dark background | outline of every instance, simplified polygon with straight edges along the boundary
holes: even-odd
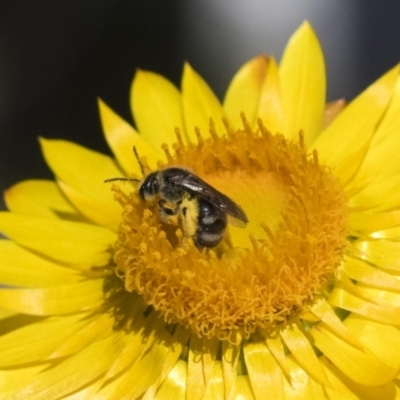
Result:
[[[400,60],[400,2],[392,1],[383,2],[338,0],[333,1],[309,0],[253,0],[247,1],[225,0],[192,0],[188,1],[156,0],[0,0],[0,191],[20,180],[32,178],[51,178],[51,174],[43,161],[37,141],[38,136],[68,139],[105,153],[109,153],[101,132],[95,97],[100,97],[124,118],[132,122],[129,108],[128,97],[131,81],[137,68],[155,71],[167,77],[179,87],[183,62],[188,61],[207,80],[221,100],[233,73],[248,59],[262,52],[272,53],[279,59],[286,41],[304,19],[308,19],[318,34],[325,53],[328,72],[328,100],[344,97],[350,100],[371,82]]]

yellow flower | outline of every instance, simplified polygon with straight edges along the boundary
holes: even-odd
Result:
[[[0,230],[8,238],[0,241],[0,283],[10,286],[0,290],[0,397],[6,399],[224,399],[287,399],[291,398],[340,399],[399,399],[400,345],[400,203],[399,176],[400,84],[398,67],[393,68],[345,108],[343,100],[325,106],[325,67],[319,43],[308,23],[304,23],[289,41],[279,68],[272,57],[259,56],[249,61],[233,77],[222,106],[205,83],[188,64],[184,68],[181,93],[161,76],[139,70],[132,85],[131,105],[139,133],[99,100],[100,113],[105,135],[115,159],[62,140],[41,140],[44,157],[56,176],[56,182],[32,180],[19,183],[5,193],[9,212],[0,213]],[[121,176],[143,177],[132,151],[134,145],[147,171],[177,164],[188,168],[242,206],[250,220],[244,230],[230,224],[223,242],[213,249],[199,249],[183,233],[185,226],[160,222],[158,208],[137,196],[136,183],[116,183],[111,189],[103,180]]]

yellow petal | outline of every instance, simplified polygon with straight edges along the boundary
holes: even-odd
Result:
[[[0,282],[4,285],[27,287],[42,287],[53,286],[77,282],[83,277],[74,270],[62,266],[58,263],[53,262],[23,248],[17,245],[13,241],[5,240],[0,240],[0,252],[2,261],[0,264]]]
[[[361,233],[372,232],[384,229],[399,227],[400,225],[400,210],[396,210],[394,211],[386,212],[374,214],[368,214],[364,212],[351,212],[349,216],[349,228],[355,232]]]
[[[43,320],[43,317],[24,314],[18,312],[13,310],[9,310],[0,306],[0,335],[5,335],[10,332],[17,330],[29,325]]]
[[[0,362],[1,367],[10,367],[44,360],[48,358],[52,352],[66,340],[77,333],[82,325],[79,321],[83,315],[73,315],[69,316],[51,318],[40,321],[18,329],[0,337],[0,351],[2,355]]]
[[[231,398],[234,392],[236,383],[237,375],[237,371],[238,361],[240,353],[240,347],[237,345],[232,345],[227,341],[222,341],[222,364],[224,380],[225,393],[227,398]]]
[[[73,264],[82,264],[94,266],[105,265],[109,262],[110,256],[109,250],[116,240],[116,234],[107,229],[97,226],[76,222],[52,219],[45,219],[25,216],[6,212],[0,212],[0,230],[6,236],[18,243],[30,249],[46,255],[54,259]]]
[[[187,345],[190,335],[190,331],[178,325],[175,330],[173,335],[166,335],[165,329],[161,336],[162,340],[164,340],[167,345],[168,349],[168,353],[164,361],[163,368],[161,372],[158,376],[156,380],[150,388],[146,392],[142,398],[142,400],[151,400],[155,398],[157,392],[159,387],[168,377],[175,366],[182,354]],[[188,398],[187,379],[186,377],[185,387],[184,387],[186,395]],[[157,313],[157,319],[159,316]],[[185,362],[186,366],[187,371],[187,365]],[[160,337],[158,335],[158,340]]]
[[[322,324],[324,324],[333,332],[343,340],[354,347],[361,349],[363,348],[362,344],[357,340],[357,335],[353,335],[347,328],[333,310],[331,306],[322,298],[314,302],[314,303],[310,308],[311,312],[315,315],[320,319]]]
[[[67,219],[79,219],[79,214],[73,206],[65,199],[55,182],[46,180],[27,180],[18,183],[6,190],[4,196],[5,202],[9,210],[17,213],[39,217],[52,218],[60,218],[60,216]]]
[[[113,316],[107,313],[101,314],[98,313],[89,315],[84,318],[80,314],[80,320],[77,324],[77,331],[72,335],[66,337],[63,343],[56,347],[52,348],[51,358],[59,358],[69,356],[80,351],[93,342],[104,339],[112,334],[113,334],[115,326],[115,320]]]
[[[92,383],[87,384],[82,388],[76,392],[63,397],[63,400],[90,400],[94,398],[101,386],[101,380],[97,380]]]
[[[145,140],[156,148],[160,148],[161,144],[166,143],[170,145],[176,142],[175,128],[179,128],[181,133],[183,128],[181,110],[181,96],[177,88],[170,82],[159,74],[138,70],[136,74],[131,88],[130,101],[132,111],[138,129]]]
[[[158,341],[138,360],[124,373],[124,377],[119,384],[106,398],[115,399],[133,399],[137,398],[145,392],[153,383],[162,372],[164,363],[169,353],[167,345]]]
[[[361,297],[380,306],[387,307],[393,307],[393,313],[400,309],[400,297],[398,292],[380,289],[367,284],[364,284],[360,282],[357,282],[357,287],[360,291]]]
[[[384,305],[380,304],[375,304],[362,298],[362,292],[360,297],[341,288],[336,287],[331,293],[329,299],[329,303],[335,306],[369,318],[375,321],[389,324],[400,325],[400,307],[387,304]]]
[[[103,303],[103,287],[104,281],[101,279],[92,279],[94,280],[84,281],[79,283],[62,286],[41,289],[37,288],[31,289],[2,289],[0,292],[0,306],[23,313],[33,315],[56,315],[73,313],[96,309]]]
[[[325,356],[321,356],[320,359],[325,368],[325,371],[333,387],[326,387],[324,388],[327,393],[329,399],[336,400],[355,400],[366,399],[371,400],[394,399],[394,384],[391,382],[381,386],[361,385],[354,382],[339,369],[329,360]]]
[[[370,144],[369,141],[365,141],[361,143],[355,149],[348,152],[347,155],[342,158],[339,164],[335,165],[334,170],[335,175],[339,178],[340,182],[344,189],[346,193],[351,193],[352,190],[359,191],[360,183],[360,179],[354,179],[365,156],[368,152],[370,148]],[[352,199],[353,195],[348,195],[349,198]]]
[[[159,146],[155,147],[150,143],[129,124],[119,116],[101,100],[99,99],[98,103],[101,121],[106,140],[121,167],[127,175],[135,174],[141,176],[142,172],[133,152],[133,147],[136,146],[139,156],[145,156],[149,165],[153,170],[157,165],[157,161],[161,159],[164,155]],[[111,178],[112,176],[107,177]]]
[[[287,400],[319,400],[325,398],[323,387],[314,381],[296,362],[290,354],[287,358],[288,360],[289,366],[291,373],[290,381],[284,380],[285,398]]]
[[[286,355],[281,339],[279,337],[273,338],[269,337],[269,334],[266,339],[266,343],[268,347],[268,348],[281,368],[283,373],[288,380],[290,380],[290,373]]]
[[[46,161],[57,177],[67,183],[84,193],[91,194],[94,196],[104,197],[108,200],[109,197],[106,189],[104,189],[104,185],[99,185],[106,179],[121,174],[114,161],[109,157],[100,153],[93,151],[74,143],[63,140],[50,140],[41,138],[40,142]]]
[[[5,327],[5,320],[15,317],[19,317],[21,316],[17,313],[11,310],[5,309],[0,307],[0,315],[1,327],[4,328],[6,333],[6,331],[12,331],[10,330],[15,329],[17,328],[13,326],[8,329],[8,327]],[[1,330],[1,334],[3,334],[3,329]],[[30,320],[29,324],[31,322]]]
[[[400,149],[400,138],[399,134],[400,124],[400,79],[397,78],[394,95],[382,120],[379,124],[371,142],[371,148],[364,161],[360,173],[361,179],[383,179],[392,176],[398,175],[400,171],[400,163],[396,162],[388,162],[388,160],[397,160]],[[384,164],[384,168],[378,168],[376,167]]]
[[[104,385],[104,377],[103,377],[97,381],[101,384],[100,388],[96,391],[96,396],[92,396],[92,399],[111,400],[118,400],[118,398],[117,397],[113,397],[113,393],[115,393],[116,389],[125,379],[125,375],[124,372],[113,379],[108,381]],[[80,400],[79,397],[75,400]],[[88,400],[91,399],[90,396]]]
[[[279,73],[275,59],[272,56],[269,60],[267,73],[264,81],[258,106],[256,122],[255,120],[252,128],[257,129],[257,119],[260,118],[267,129],[274,134],[277,133],[284,133],[285,131],[284,106],[282,97]]]
[[[344,99],[340,99],[326,104],[325,109],[324,117],[323,128],[325,128],[342,112],[346,105],[346,101]]]
[[[352,196],[349,200],[350,207],[358,208],[377,213],[389,210],[388,211],[399,208],[400,204],[399,177],[397,175],[383,180],[378,180],[370,183],[362,190],[358,193]],[[381,201],[384,197],[385,201]]]
[[[242,128],[243,124],[240,113],[244,113],[247,121],[253,129],[257,129],[257,122],[259,117],[262,121],[264,126],[273,133],[284,131],[284,116],[282,98],[279,79],[279,74],[275,59],[272,57],[259,56],[251,60],[240,69],[233,79],[227,91],[224,103],[224,108],[233,128]]]
[[[235,392],[233,397],[234,399],[247,400],[253,400],[255,399],[250,383],[249,377],[246,375],[238,375],[237,380],[235,388]]]
[[[61,181],[58,181],[58,185],[64,194],[79,212],[90,220],[101,226],[108,228],[116,233],[121,222],[122,209],[115,200],[112,208],[108,203],[106,208],[107,212],[104,212],[104,202],[100,199],[94,196],[89,196],[83,193],[69,185]],[[110,186],[107,185],[110,192],[110,196],[109,201],[113,201],[113,195]]]
[[[351,314],[344,322],[348,329],[356,335],[362,343],[364,343],[365,347],[386,364],[395,369],[399,369],[400,365],[400,332],[399,328],[391,325],[383,324],[373,321],[367,318]]]
[[[400,281],[391,275],[379,270],[364,262],[360,260],[348,257],[343,265],[343,269],[350,278],[356,281],[364,283],[375,287],[379,289],[385,289],[397,291],[400,291]]]
[[[279,400],[284,398],[283,377],[282,370],[264,343],[248,343],[244,345],[243,350],[247,369],[252,389],[257,400],[264,400],[267,392],[268,394],[268,399],[275,400]]]
[[[190,348],[188,364],[187,368],[188,370],[188,380],[187,384],[188,388],[188,393],[190,394],[190,398],[197,399],[203,399],[206,388],[206,384],[205,379],[203,372],[203,367],[200,356],[202,348],[202,340],[193,334],[190,343]]]
[[[400,243],[382,240],[370,241],[359,241],[354,244],[355,249],[355,253],[368,262],[387,269],[400,272]]]
[[[156,396],[153,398],[156,400],[168,400],[172,399],[177,400],[186,400],[186,390],[187,368],[187,364],[183,360],[179,360],[171,371],[166,379],[162,384],[157,392]]]
[[[94,343],[89,346],[74,356],[36,376],[25,388],[16,394],[16,398],[24,398],[32,400],[52,399],[61,398],[68,394],[72,393],[84,386],[99,378],[107,369],[113,359],[117,358],[123,344],[120,334],[114,334],[106,339]]]
[[[243,65],[235,75],[228,87],[223,103],[223,107],[233,127],[237,129],[242,127],[241,112],[245,114],[247,120],[252,127],[256,121],[256,118],[258,106],[262,88],[268,68],[268,57],[261,55],[252,59]]]
[[[1,371],[0,376],[0,393],[4,399],[15,399],[15,393],[22,390],[31,383],[33,379],[38,376],[41,372],[47,368],[47,365],[38,365],[30,366],[25,366],[19,369],[6,369]],[[20,399],[25,399],[28,397],[20,397]]]
[[[315,325],[309,332],[315,340],[316,347],[322,351],[331,361],[334,364],[354,381],[366,385],[381,385],[393,379],[397,374],[397,370],[389,366],[380,360],[367,349],[361,350],[355,348],[344,341],[324,327],[320,325]]]
[[[208,400],[223,399],[224,397],[224,384],[222,366],[221,362],[217,361],[214,366],[212,375],[209,384],[207,388],[206,395],[204,396],[204,400]]]
[[[304,132],[306,143],[312,143],[321,130],[322,126],[325,106],[326,86],[325,65],[322,50],[315,34],[308,22],[304,22],[291,38],[286,46],[279,69],[280,75],[286,122],[286,126],[284,134],[290,139],[297,139],[300,129]]]
[[[393,228],[377,230],[373,232],[369,235],[371,238],[378,239],[397,240],[400,236],[400,227],[395,227]]]
[[[120,356],[110,364],[106,375],[104,379],[106,380],[113,379],[117,376],[121,374],[135,362],[136,362],[145,351],[149,349],[152,343],[147,342],[143,343],[142,331],[138,330],[137,332],[130,332],[126,334],[126,338],[127,344],[121,352]]]
[[[342,161],[347,159],[352,154],[369,143],[377,125],[388,105],[393,93],[398,74],[399,68],[395,67],[370,86],[346,107],[343,111],[323,132],[317,139],[313,145],[318,151],[321,163],[329,165],[332,168],[336,168]]]
[[[126,336],[126,344],[123,350],[119,356],[110,366],[104,379],[105,381],[114,378],[128,368],[135,362],[139,361],[141,356],[150,349],[154,341],[154,337],[160,332],[152,329],[150,334],[144,342],[143,339],[143,327],[147,326],[151,326],[154,324],[160,325],[161,321],[157,321],[153,312],[148,318],[144,317],[143,312],[146,310],[142,306],[144,302],[140,298],[136,298],[132,306],[133,315],[135,315],[132,325],[132,330]]]
[[[289,325],[279,333],[288,348],[298,363],[314,380],[323,385],[329,385],[329,383],[322,367],[311,345],[309,340],[299,328],[296,324]]]
[[[182,101],[184,121],[186,133],[188,137],[193,143],[197,143],[195,132],[196,127],[200,128],[201,135],[205,138],[210,136],[210,117],[215,125],[216,131],[219,135],[223,135],[226,131],[222,121],[225,116],[224,112],[220,103],[205,81],[191,68],[189,64],[185,64],[182,80]]]
[[[390,382],[380,386],[363,385],[359,385],[349,380],[348,385],[349,391],[353,394],[355,394],[357,399],[379,400],[386,399],[394,399],[399,400],[400,396],[399,389],[397,385],[396,386],[397,380]],[[351,397],[345,397],[346,398],[343,400],[347,400]]]
[[[40,139],[41,145],[47,163],[58,178],[74,190],[64,194],[73,194],[79,191],[81,198],[76,199],[72,196],[71,201],[80,204],[80,199],[84,198],[86,202],[93,211],[91,215],[96,214],[103,214],[103,218],[96,218],[95,222],[107,222],[114,227],[110,221],[119,221],[121,213],[120,206],[113,199],[109,186],[104,183],[105,179],[121,176],[121,172],[117,167],[114,161],[109,157],[82,147],[71,142],[60,140],[50,140]],[[86,210],[87,208],[81,206],[82,210]]]
[[[202,362],[203,366],[203,372],[205,381],[207,386],[212,375],[214,367],[215,361],[220,350],[220,342],[217,338],[209,339],[204,338],[203,341]]]
[[[188,374],[187,384],[187,388],[188,394],[192,400],[203,399],[207,385],[206,379],[203,368],[202,356],[203,348],[203,338],[200,338],[196,335],[192,335],[190,342],[189,353],[187,367]],[[212,368],[214,363],[212,363]]]

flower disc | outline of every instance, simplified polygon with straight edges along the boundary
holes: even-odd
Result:
[[[179,139],[172,156],[166,146],[167,166],[177,165],[189,168],[203,179],[241,205],[249,217],[249,225],[244,229],[230,226],[223,242],[213,250],[198,250],[189,238],[182,237],[180,226],[166,225],[160,222],[157,205],[151,207],[134,192],[127,195],[115,186],[116,197],[124,209],[124,221],[121,225],[115,255],[117,274],[124,279],[126,290],[140,293],[147,303],[160,311],[167,323],[179,322],[201,336],[235,342],[243,337],[248,338],[258,327],[267,330],[273,329],[304,310],[306,304],[320,294],[322,289],[334,277],[345,248],[347,213],[346,199],[339,184],[328,168],[319,165],[317,153],[308,156],[301,135],[299,143],[289,142],[280,134],[272,135],[260,123],[257,132],[253,132],[244,120],[245,129],[232,132],[228,127],[226,136],[217,135],[212,127],[210,139],[203,140],[199,134],[198,145],[185,146]]]

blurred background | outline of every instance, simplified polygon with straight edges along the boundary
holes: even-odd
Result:
[[[188,61],[206,80],[221,100],[233,74],[247,60],[260,53],[274,54],[279,61],[285,44],[295,29],[306,19],[310,21],[318,35],[325,53],[328,77],[328,101],[343,97],[349,100],[400,60],[400,1],[374,2],[339,0],[322,2],[318,0],[193,0],[189,1],[165,0],[2,0],[0,4],[0,191],[23,179],[52,177],[40,153],[37,136],[68,139],[105,153],[110,153],[102,136],[95,97],[100,97],[126,120],[132,122],[128,101],[130,85],[137,68],[155,71],[167,77],[179,87],[183,62]],[[5,204],[0,202],[0,210]]]

